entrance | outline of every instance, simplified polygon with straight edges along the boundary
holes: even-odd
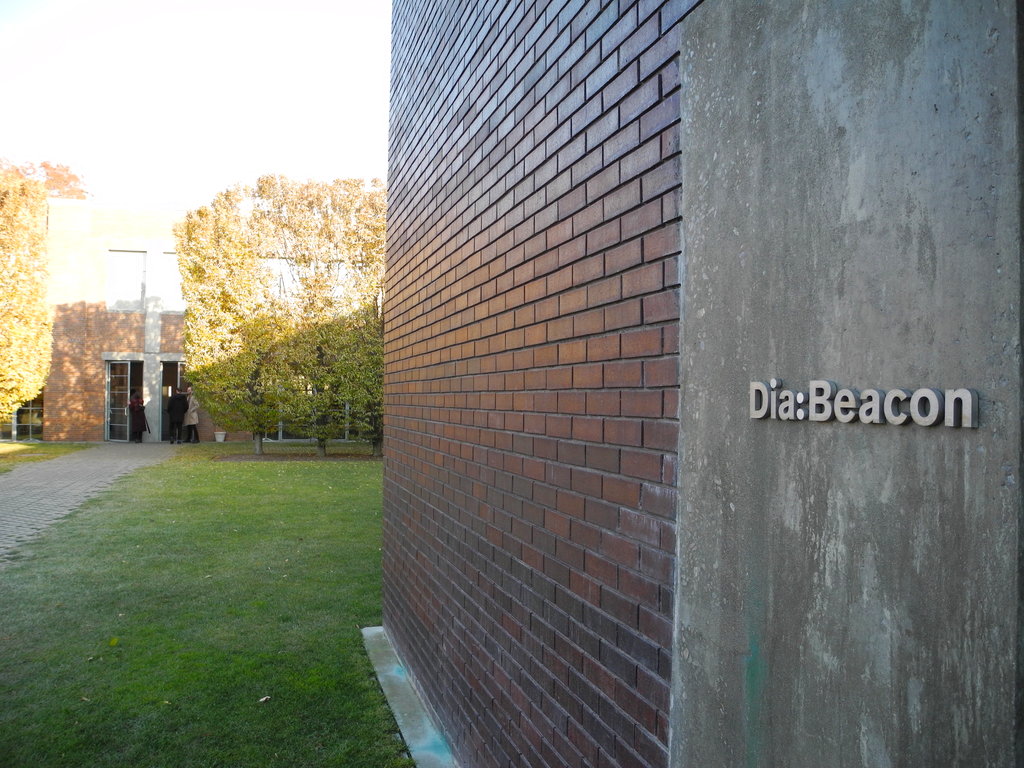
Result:
[[[170,419],[163,416],[167,413],[168,402],[175,389],[180,387],[182,365],[178,362],[161,362],[161,441],[170,441]]]
[[[127,441],[129,437],[129,423],[128,404],[131,390],[136,389],[141,391],[143,384],[143,363],[139,361],[109,361],[107,367],[107,400],[106,439],[110,441]]]

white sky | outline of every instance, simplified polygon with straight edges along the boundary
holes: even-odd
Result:
[[[185,210],[208,203],[217,192],[236,183],[250,183],[266,172],[301,178],[386,177],[391,0],[0,0],[0,156],[19,163],[48,161],[69,165],[96,200]]]

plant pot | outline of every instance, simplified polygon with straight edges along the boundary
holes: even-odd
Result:
[[[216,442],[224,442],[226,437],[226,432],[222,431],[214,431],[214,435]]]

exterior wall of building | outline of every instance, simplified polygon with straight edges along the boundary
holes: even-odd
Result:
[[[144,337],[142,318],[136,314],[107,312],[104,304],[82,302],[57,305],[54,318],[54,341],[50,372],[45,387],[44,436],[46,440],[69,441],[100,441],[104,439],[106,388],[106,362],[103,356],[107,350],[142,350]]]
[[[672,766],[1021,766],[1021,160],[1020,3],[907,1],[872,4],[870,13],[845,3],[705,1],[683,23],[682,217],[686,247],[682,348],[684,441],[674,702]],[[775,379],[801,393],[817,378],[855,389],[975,388],[981,398],[978,428],[751,419],[749,382]]]
[[[170,350],[182,350],[184,346],[184,314],[161,314],[160,348]]]
[[[395,0],[388,264],[384,584],[384,625],[465,766],[907,766],[1020,764],[1022,709],[1021,512],[1021,72],[1020,3],[884,2],[868,14],[845,3],[631,0],[445,4]],[[899,411],[875,424],[870,412],[819,423],[774,406],[762,419],[750,395],[752,381],[804,398],[818,379],[838,382],[854,400],[874,388],[952,403],[951,389],[971,388],[980,406],[977,426],[922,426]]]
[[[466,766],[666,766],[674,575],[679,375],[679,23],[692,2],[650,0],[432,3],[395,0],[386,331],[384,622]]]
[[[159,441],[163,415],[161,401],[161,363],[183,360],[183,312],[177,304],[177,283],[169,284],[164,273],[145,275],[146,288],[139,282],[139,295],[123,308],[111,306],[112,267],[111,252],[146,254],[147,260],[169,259],[175,248],[172,227],[179,214],[103,207],[88,201],[53,199],[49,201],[47,248],[50,265],[50,302],[55,306],[53,358],[45,389],[43,438],[47,440],[98,441],[105,439],[107,362],[114,360],[140,361],[143,367],[140,387],[147,402],[147,416],[152,432],[144,436],[144,441]],[[213,439],[213,426],[204,415],[200,424],[200,439]]]

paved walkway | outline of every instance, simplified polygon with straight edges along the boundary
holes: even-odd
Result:
[[[0,566],[13,548],[33,538],[54,522],[62,518],[122,476],[139,468],[161,462],[171,457],[177,448],[167,443],[100,443],[92,447],[50,460],[23,464],[0,476]]]

